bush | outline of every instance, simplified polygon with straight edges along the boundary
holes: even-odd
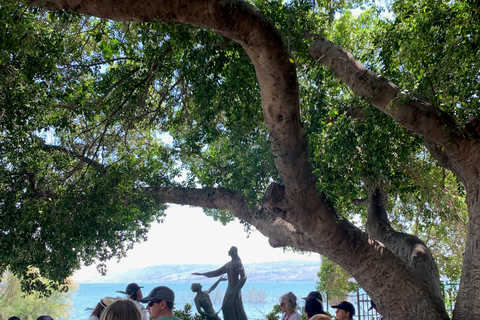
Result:
[[[206,317],[196,313],[194,314],[192,314],[192,307],[189,303],[185,304],[185,305],[183,310],[174,310],[174,315],[179,318],[183,320],[204,320],[208,319]]]
[[[279,304],[275,304],[273,307],[273,308],[272,312],[271,312],[266,315],[266,320],[279,320],[282,314],[281,308]]]
[[[0,285],[0,319],[7,319],[12,316],[17,316],[23,319],[35,319],[41,315],[47,314],[51,316],[55,319],[68,319],[72,308],[71,298],[78,286],[73,283],[68,284],[68,291],[64,292],[54,291],[49,297],[45,297],[38,293],[27,294],[21,291],[21,287],[19,279],[12,274],[8,272],[2,278]]]

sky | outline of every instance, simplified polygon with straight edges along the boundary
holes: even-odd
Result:
[[[123,259],[118,263],[114,260],[107,262],[108,273],[116,273],[155,265],[174,264],[216,264],[220,266],[229,261],[228,251],[231,246],[236,246],[243,264],[259,262],[267,262],[293,260],[320,261],[320,254],[302,254],[289,251],[285,252],[282,248],[272,248],[268,243],[268,239],[259,232],[254,230],[249,237],[238,220],[230,223],[225,226],[204,214],[201,208],[196,208],[187,206],[171,205],[167,212],[163,223],[153,224],[148,234],[148,241],[135,244],[134,248],[127,253],[127,257]],[[79,282],[98,275],[95,265],[83,267],[74,274],[73,278]]]

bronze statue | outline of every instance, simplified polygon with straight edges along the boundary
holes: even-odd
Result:
[[[208,290],[204,291],[201,290],[202,288],[201,284],[197,283],[192,283],[191,288],[192,292],[196,292],[196,295],[194,299],[195,304],[198,311],[200,315],[206,316],[209,320],[221,320],[217,313],[215,311],[213,307],[208,293],[212,292],[216,288],[220,281],[224,281],[228,279],[222,275]]]
[[[218,269],[213,271],[202,273],[193,273],[193,275],[202,275],[210,278],[220,276],[226,273],[227,275],[228,285],[222,305],[221,309],[225,320],[246,320],[248,319],[244,309],[241,293],[242,288],[246,282],[246,274],[241,261],[238,255],[238,249],[233,245],[228,252],[231,257],[231,261],[226,263],[225,265]]]

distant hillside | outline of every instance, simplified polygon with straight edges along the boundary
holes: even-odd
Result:
[[[204,272],[218,269],[222,265],[198,264],[191,264],[189,265],[161,265],[132,270],[121,273],[114,273],[103,276],[97,276],[81,282],[90,283],[118,283],[139,282],[144,283],[167,282],[186,282],[201,281],[205,282],[208,278],[191,275],[194,272]],[[291,260],[287,261],[243,264],[249,281],[255,282],[270,281],[299,281],[314,282],[318,280],[317,274],[320,266],[319,262],[296,260]]]

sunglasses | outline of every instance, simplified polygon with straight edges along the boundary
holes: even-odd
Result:
[[[150,307],[154,307],[153,306],[155,303],[159,303],[164,300],[153,300],[151,301],[150,301],[146,304]]]

